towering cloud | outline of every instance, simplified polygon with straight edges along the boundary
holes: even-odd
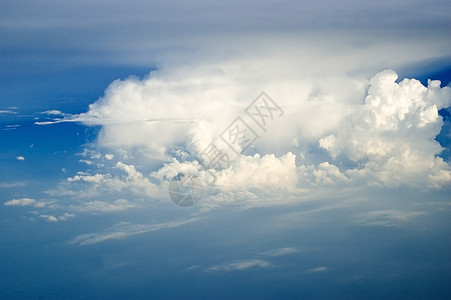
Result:
[[[312,185],[361,184],[397,186],[405,184],[437,188],[450,183],[451,175],[450,166],[438,156],[443,149],[435,139],[444,123],[437,110],[451,105],[451,93],[448,87],[440,88],[440,81],[430,81],[427,87],[414,79],[404,79],[399,82],[395,71],[388,70],[378,73],[368,80],[361,77],[339,74],[340,66],[334,70],[335,75],[322,81],[317,77],[307,78],[304,73],[288,68],[289,79],[278,80],[270,74],[262,73],[258,79],[253,78],[254,73],[251,67],[266,68],[255,64],[233,61],[218,67],[201,67],[181,76],[178,68],[155,72],[141,80],[134,78],[111,83],[103,98],[91,105],[89,112],[70,118],[90,124],[99,124],[103,127],[97,143],[112,150],[131,151],[138,148],[148,159],[161,161],[166,164],[151,175],[159,180],[168,180],[179,172],[193,172],[222,192],[256,190],[267,193],[292,193],[300,186]],[[238,116],[245,116],[245,109],[264,84],[286,113],[263,130],[247,119],[258,137],[250,147],[235,158],[227,169],[206,171],[209,167],[196,160],[206,148]],[[282,64],[273,73],[283,72],[287,64]],[[214,172],[214,181],[207,177]]]

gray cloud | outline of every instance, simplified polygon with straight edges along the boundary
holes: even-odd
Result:
[[[355,216],[355,220],[360,224],[368,226],[396,227],[402,224],[413,220],[413,219],[425,214],[424,212],[418,212],[395,210],[382,210],[378,211],[372,211],[368,212],[360,213]]]
[[[359,31],[366,31],[366,35],[382,31],[384,35],[409,36],[442,36],[440,29],[449,28],[451,21],[450,12],[443,8],[449,4],[442,0],[424,2],[420,1],[385,1],[362,3],[355,0],[336,2],[331,0],[310,2],[290,1],[269,1],[243,1],[214,2],[206,1],[134,1],[130,2],[80,1],[69,3],[57,1],[34,1],[10,2],[2,7],[0,14],[0,47],[4,50],[14,50],[14,57],[27,60],[44,59],[48,60],[79,61],[95,63],[100,59],[104,62],[117,63],[117,59],[131,61],[138,56],[141,62],[154,61],[162,52],[173,51],[179,53],[197,51],[199,46],[216,44],[218,36],[229,43],[231,37],[241,36],[254,39],[262,34],[284,35],[288,32],[316,32],[317,36],[335,30],[343,30],[353,34]]]

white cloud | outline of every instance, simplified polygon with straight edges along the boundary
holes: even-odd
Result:
[[[151,175],[161,180],[165,178],[170,178],[180,173],[197,173],[202,180],[207,183],[211,183],[214,187],[224,191],[237,190],[252,188],[263,189],[269,192],[274,191],[291,191],[295,189],[298,180],[295,162],[295,155],[288,153],[279,158],[272,154],[261,156],[258,153],[253,156],[245,156],[243,155],[236,157],[235,161],[228,169],[219,170],[209,169],[209,172],[198,172],[201,167],[198,162],[187,162],[181,163],[174,159],[170,164],[166,164],[161,169]]]
[[[135,195],[139,195],[143,196],[152,197],[159,193],[158,187],[147,178],[132,165],[128,165],[121,162],[117,162],[114,168],[118,174],[114,176],[109,173],[103,174],[98,173],[92,175],[82,172],[72,177],[69,177],[65,180],[72,185],[63,187],[68,194],[72,194],[72,189],[76,189],[76,183],[85,185],[82,192],[76,195],[84,199],[94,197],[92,196],[104,195],[116,192],[124,192],[128,191]],[[86,184],[90,188],[86,189]]]
[[[245,260],[228,263],[223,265],[213,266],[206,269],[206,271],[244,271],[250,269],[267,268],[271,266],[271,264],[266,261],[257,259],[248,259],[250,260]]]
[[[172,161],[171,155],[178,155],[182,160],[200,155],[207,145],[237,117],[245,115],[244,110],[260,91],[265,90],[284,110],[284,116],[268,125],[267,133],[253,127],[260,137],[250,149],[237,158],[232,167],[217,173],[215,187],[224,191],[249,189],[294,191],[300,185],[311,184],[315,186],[333,185],[372,184],[395,186],[404,184],[420,186],[425,181],[431,187],[442,187],[450,183],[451,167],[437,155],[443,150],[435,138],[443,124],[438,109],[451,105],[451,93],[449,88],[440,88],[439,83],[432,80],[426,88],[417,80],[404,80],[398,83],[396,73],[389,70],[378,73],[369,80],[361,75],[350,76],[351,67],[345,63],[354,60],[353,67],[359,61],[372,69],[376,69],[368,56],[375,55],[379,46],[372,45],[367,52],[347,54],[323,53],[324,57],[310,48],[300,50],[293,44],[301,53],[318,58],[315,64],[305,64],[305,60],[297,61],[298,56],[291,50],[274,47],[257,52],[253,58],[245,52],[215,62],[199,60],[192,64],[169,65],[141,80],[134,78],[112,82],[101,99],[91,105],[88,112],[70,118],[69,120],[103,125],[98,140],[99,145],[115,151],[138,149],[145,157],[169,162],[152,176],[169,174],[167,170],[200,169],[189,163]],[[401,62],[410,59],[398,53],[393,55]],[[331,157],[326,157],[317,147],[327,150]],[[179,145],[184,145],[185,149],[181,154]],[[271,74],[264,71],[271,68]]]
[[[4,131],[13,130],[14,130],[20,127],[21,125],[16,124],[12,124],[10,125],[6,125],[5,128],[3,128]]]
[[[20,206],[24,207],[27,206],[40,207],[44,207],[46,204],[43,202],[36,201],[35,199],[27,198],[21,198],[17,199],[13,199],[4,203],[5,206]]]
[[[441,88],[439,81],[430,81],[428,87],[423,86],[419,81],[412,79],[405,79],[396,84],[397,75],[394,71],[387,70],[376,75],[371,79],[368,94],[365,99],[365,104],[353,107],[352,113],[345,117],[333,134],[324,137],[319,140],[319,145],[330,153],[333,158],[343,155],[353,161],[361,161],[363,168],[345,171],[348,176],[368,176],[385,185],[414,184],[421,184],[427,182],[433,186],[444,184],[451,174],[451,169],[442,159],[437,156],[443,149],[435,139],[439,132],[443,123],[438,114],[439,109],[451,105],[451,91],[449,87]]]
[[[8,183],[2,182],[4,183],[0,183],[0,187],[5,188],[9,188],[20,187],[25,186],[25,183],[21,182],[16,182]]]
[[[84,212],[90,212],[94,213],[99,212],[116,212],[126,210],[132,208],[137,207],[137,204],[124,199],[118,199],[111,203],[103,201],[94,201],[84,202],[77,206],[73,207],[73,209]]]
[[[111,240],[123,239],[132,236],[165,229],[174,228],[188,224],[194,222],[198,220],[198,218],[192,218],[187,220],[179,221],[175,221],[163,223],[149,224],[134,224],[123,222],[119,223],[105,231],[106,232],[83,234],[78,236],[74,238],[69,241],[70,244],[74,244],[87,245],[99,243]]]
[[[197,145],[199,139],[212,138],[225,128],[262,91],[266,91],[286,112],[280,124],[275,124],[259,143],[261,149],[274,151],[274,144],[288,145],[295,137],[303,144],[317,140],[333,129],[350,110],[348,104],[359,103],[368,84],[365,77],[379,71],[389,58],[396,66],[426,56],[434,56],[438,48],[425,46],[428,50],[412,46],[413,40],[395,45],[386,40],[368,41],[368,47],[364,49],[350,47],[364,37],[341,36],[337,38],[324,36],[315,44],[304,42],[312,40],[310,36],[302,34],[294,39],[286,36],[263,36],[251,42],[236,36],[233,44],[222,42],[214,47],[208,47],[208,51],[203,49],[189,57],[183,57],[184,63],[172,64],[168,58],[162,62],[162,67],[141,80],[134,78],[114,81],[107,89],[103,97],[91,105],[88,112],[65,120],[103,125],[98,143],[113,149],[139,147],[143,148],[153,157],[168,159],[167,152],[181,143]],[[356,73],[355,66],[368,68],[352,77],[348,73]],[[221,55],[224,47],[232,52],[229,56]],[[253,44],[252,51],[247,50],[248,43]],[[195,132],[194,136],[187,136],[187,132]]]
[[[450,88],[440,88],[439,83],[432,80],[426,88],[415,80],[404,80],[398,83],[396,73],[389,70],[377,73],[388,65],[394,68],[449,53],[449,42],[442,39],[436,43],[428,43],[408,38],[395,42],[390,37],[340,34],[317,35],[310,33],[291,35],[264,34],[251,41],[237,35],[205,47],[199,45],[198,51],[159,56],[159,69],[140,79],[134,77],[112,82],[102,97],[90,105],[88,112],[55,121],[82,122],[88,125],[101,125],[94,154],[85,152],[83,162],[98,166],[96,171],[82,172],[67,178],[66,193],[78,196],[86,202],[82,207],[100,211],[113,211],[123,207],[101,197],[120,198],[137,205],[131,198],[137,196],[150,198],[152,202],[167,195],[165,189],[169,180],[179,172],[194,173],[208,185],[207,201],[200,202],[201,209],[209,209],[226,204],[269,205],[299,201],[299,194],[314,189],[336,190],[342,187],[375,185],[384,186],[406,185],[425,188],[443,188],[451,184],[451,167],[437,155],[442,150],[435,138],[443,124],[437,110],[450,104]],[[283,116],[270,122],[266,131],[259,129],[249,118],[245,120],[260,135],[253,145],[240,155],[230,167],[219,171],[210,170],[216,177],[215,181],[192,160],[237,117],[245,117],[244,109],[264,90],[284,111]],[[116,164],[117,174],[95,163],[96,158],[107,164],[114,158],[122,160]],[[154,171],[148,176],[143,170],[150,170]],[[116,192],[125,193],[109,197]]]
[[[327,186],[348,183],[349,179],[347,175],[341,171],[340,171],[338,167],[328,162],[321,162],[318,166],[310,165],[306,166],[302,164],[298,169],[299,175],[303,180],[303,181],[316,186]]]
[[[205,197],[209,200],[196,203],[201,211],[213,209],[225,205],[244,205],[244,207],[265,206],[269,205],[289,203],[295,201],[298,191],[296,186],[298,182],[298,175],[295,163],[295,157],[292,153],[288,153],[280,157],[271,154],[262,156],[257,154],[253,156],[245,156],[243,155],[236,157],[235,161],[229,168],[221,170],[216,170],[212,169],[204,170],[197,161],[191,162],[180,162],[174,159],[171,163],[165,165],[157,171],[149,174],[154,178],[162,182],[166,182],[171,179],[179,173],[190,174],[201,180],[203,184]]]
[[[102,174],[88,175],[83,173],[79,173],[79,175],[76,175],[72,177],[68,177],[66,180],[69,182],[72,182],[81,181],[93,183],[99,183],[106,180],[106,176]]]
[[[44,218],[49,222],[58,222],[58,218],[54,217],[56,216],[48,215],[39,215],[39,217]]]
[[[24,161],[26,159],[22,156],[17,156],[16,159],[20,161]]]
[[[73,218],[76,216],[73,214],[69,213],[65,212],[67,213],[64,213],[64,215],[58,217],[59,220],[64,221],[65,221],[71,218]]]
[[[63,191],[85,201],[76,205],[78,211],[111,212],[141,206],[143,202],[137,202],[132,198],[147,199],[153,202],[168,198],[166,189],[169,180],[179,173],[190,173],[201,179],[206,186],[204,196],[206,200],[198,203],[199,209],[205,211],[225,205],[236,205],[247,207],[273,205],[298,202],[302,194],[321,188],[325,193],[345,187],[366,186],[396,186],[405,185],[423,188],[441,188],[449,185],[451,178],[451,166],[437,155],[442,149],[435,139],[443,123],[437,111],[451,104],[450,88],[441,88],[438,82],[430,81],[427,88],[416,80],[405,79],[397,83],[397,73],[389,70],[380,72],[368,80],[336,74],[320,84],[300,76],[300,84],[273,82],[265,77],[263,81],[274,93],[267,92],[284,109],[284,115],[268,125],[268,132],[258,131],[260,137],[250,150],[234,157],[230,167],[220,170],[206,170],[195,160],[212,140],[229,125],[230,116],[244,116],[243,110],[252,100],[249,89],[230,77],[235,71],[231,62],[230,74],[200,67],[194,69],[190,78],[183,77],[184,69],[164,71],[142,80],[130,79],[113,83],[108,89],[104,97],[90,106],[90,111],[70,119],[103,125],[98,144],[106,153],[88,150],[80,155],[92,160],[112,160],[116,155],[134,164],[117,162],[111,172],[99,165],[96,173],[81,172],[69,178]],[[148,175],[137,170],[134,163],[145,166],[155,160],[165,162]],[[196,122],[178,122],[197,115]],[[106,197],[128,201],[123,203],[105,200]],[[161,107],[161,99],[168,99]],[[287,93],[288,87],[293,93]]]
[[[48,110],[41,113],[44,114],[51,115],[62,116],[66,116],[66,113],[64,113],[58,110]]]

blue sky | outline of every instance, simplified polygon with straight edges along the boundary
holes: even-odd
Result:
[[[71,3],[48,1],[0,2],[0,299],[164,298],[319,299],[329,298],[448,299],[451,295],[450,195],[451,179],[450,153],[451,71],[450,34],[451,6],[445,1],[380,1],[376,3],[317,1],[313,3],[293,1],[172,2],[135,0],[130,2],[82,1]],[[203,182],[203,195],[194,206],[183,208],[174,204],[167,193],[172,179],[184,173]],[[231,159],[220,166],[208,154],[213,145]],[[236,140],[231,139],[236,128],[252,129]]]

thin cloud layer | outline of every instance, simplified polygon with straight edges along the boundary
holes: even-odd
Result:
[[[268,262],[263,260],[255,259],[249,259],[251,260],[246,260],[234,262],[231,262],[223,265],[213,266],[206,269],[206,271],[244,271],[249,269],[253,269],[266,268],[270,267],[272,265]]]
[[[82,246],[95,244],[107,241],[112,240],[124,239],[128,237],[146,233],[160,230],[174,228],[194,222],[198,220],[198,218],[192,218],[187,220],[168,222],[164,223],[146,224],[132,224],[125,222],[119,223],[103,232],[95,233],[84,234],[77,236],[73,238],[68,242],[71,244],[78,244]]]
[[[385,210],[383,211],[373,211],[361,213],[355,216],[355,220],[359,223],[368,226],[373,226],[392,227],[401,226],[403,223],[411,221],[417,217],[423,215],[425,212],[419,212],[392,210]]]

